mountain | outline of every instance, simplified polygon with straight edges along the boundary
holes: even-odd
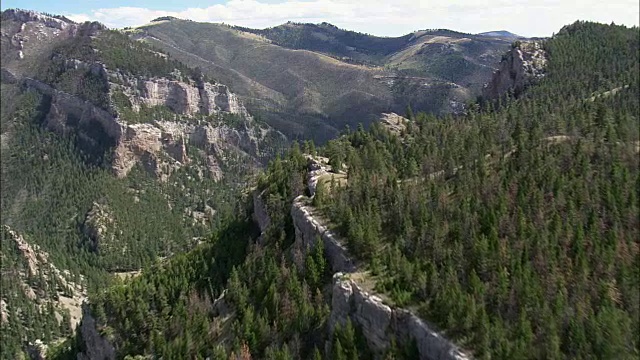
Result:
[[[168,55],[97,23],[75,23],[67,19],[24,10],[2,11],[0,46],[2,51],[1,116],[2,175],[1,190],[3,307],[2,358],[16,358],[38,340],[50,344],[72,332],[77,321],[70,323],[68,318],[79,317],[81,299],[113,282],[119,274],[139,271],[144,267],[192,248],[204,240],[223,218],[235,212],[245,181],[288,143],[283,135],[255,119],[229,88],[178,62]],[[64,309],[65,297],[72,299],[75,307],[70,316]],[[74,283],[83,288],[77,296]]]
[[[163,19],[128,31],[133,38],[145,41],[167,52],[184,63],[200,68],[206,74],[229,86],[245,104],[248,110],[291,138],[311,138],[320,143],[326,142],[347,126],[354,127],[361,122],[368,125],[384,112],[404,113],[409,105],[417,111],[426,111],[439,114],[460,112],[466,102],[474,100],[494,70],[494,66],[510,45],[510,40],[459,33],[447,30],[425,30],[395,38],[383,38],[340,29],[326,23],[316,25],[292,23],[261,30],[173,19]]]
[[[509,39],[516,39],[523,38],[523,37],[505,30],[500,30],[498,31],[483,32],[476,35],[491,37],[495,37]]]
[[[90,297],[86,326],[71,340],[56,349],[61,353],[110,359],[131,356],[172,358],[359,359],[468,359],[632,358],[638,353],[639,301],[638,195],[640,136],[640,82],[637,29],[579,21],[561,29],[554,37],[534,44],[515,43],[498,66],[510,70],[528,49],[540,50],[546,61],[540,64],[541,74],[518,70],[525,75],[522,88],[475,104],[461,117],[416,113],[403,117],[389,113],[367,130],[361,126],[317,148],[312,143],[294,144],[285,156],[274,159],[258,180],[251,198],[200,247],[155,265],[151,270]],[[508,77],[496,76],[493,81],[503,83]]]

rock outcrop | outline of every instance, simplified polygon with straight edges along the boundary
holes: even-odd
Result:
[[[61,18],[49,16],[35,11],[16,9],[7,9],[2,14],[2,20],[12,20],[24,23],[31,22],[37,22],[42,23],[46,26],[60,30],[64,30],[77,25],[76,23],[66,18]]]
[[[154,78],[146,79],[132,76],[118,72],[104,70],[110,82],[110,87],[114,90],[121,90],[129,99],[135,111],[139,111],[141,104],[148,107],[165,106],[177,114],[184,115],[210,115],[225,113],[247,116],[249,115],[245,107],[239,102],[238,97],[223,84],[185,79],[176,71],[174,76],[181,81],[164,78]]]
[[[108,111],[78,97],[56,89],[37,80],[27,78],[22,82],[26,88],[33,89],[51,98],[51,105],[44,123],[45,127],[61,134],[75,133],[87,141],[94,149],[102,145],[102,152],[111,150],[113,154],[111,166],[116,176],[123,177],[138,163],[161,180],[166,180],[172,172],[189,162],[186,145],[190,143],[205,150],[208,156],[215,157],[207,160],[210,176],[216,180],[221,179],[221,169],[217,160],[225,160],[229,153],[239,153],[255,160],[263,155],[259,146],[263,133],[253,125],[251,116],[242,115],[242,127],[232,127],[222,121],[195,120],[190,122],[178,120],[174,121],[157,120],[150,123],[132,124]],[[237,105],[229,106],[243,115],[244,108]],[[185,105],[182,110],[187,111],[190,107]]]
[[[41,312],[51,305],[55,312],[55,317],[61,322],[65,312],[69,312],[69,326],[74,330],[80,320],[80,306],[87,296],[84,285],[76,279],[66,270],[60,270],[49,260],[49,254],[36,245],[30,243],[21,235],[6,225],[2,225],[3,234],[1,248],[7,252],[13,249],[18,252],[21,264],[8,264],[7,267],[13,267],[13,271],[2,276],[13,276],[12,280],[17,282],[27,298],[36,302]],[[16,304],[11,302],[12,298],[3,298],[0,303],[1,316],[0,320],[5,321],[10,313],[9,309],[12,305],[15,310]],[[47,280],[52,280],[51,283],[58,283],[57,287],[43,286],[36,286],[27,279],[42,277]]]
[[[104,337],[98,332],[96,321],[91,314],[87,306],[84,304],[82,322],[80,326],[80,334],[82,341],[84,344],[84,351],[78,354],[77,355],[77,360],[116,360],[116,354],[114,346]]]
[[[92,207],[86,215],[82,227],[83,233],[91,240],[90,249],[93,251],[103,250],[108,247],[115,237],[115,233],[109,232],[116,227],[115,220],[110,212],[109,207],[106,205],[94,202]]]
[[[328,174],[332,171],[332,167],[329,164],[329,159],[325,157],[318,156],[306,155],[308,171],[307,172],[307,180],[308,188],[310,195],[314,197],[318,181],[321,176]]]
[[[268,213],[263,197],[265,193],[264,191],[260,193],[254,191],[252,195],[253,201],[253,215],[252,213],[253,220],[257,223],[259,228],[261,232],[261,238],[257,241],[261,242],[262,238],[262,234],[264,234],[271,223],[271,220]]]
[[[349,257],[348,252],[345,246],[334,232],[327,227],[326,223],[314,214],[314,209],[309,204],[309,198],[301,195],[294,200],[291,210],[291,214],[295,230],[296,238],[294,246],[301,250],[304,254],[315,246],[317,239],[320,239],[323,243],[326,256],[333,272],[343,272],[347,273],[356,271],[356,266],[353,260]]]
[[[499,65],[499,68],[494,73],[491,80],[483,89],[482,96],[487,99],[495,99],[510,91],[517,97],[524,89],[544,76],[545,69],[547,61],[546,54],[540,42],[534,41],[520,41],[515,43],[511,50],[505,55]]]
[[[60,134],[73,134],[88,153],[95,153],[96,163],[103,163],[103,154],[109,154],[113,173],[119,177],[125,177],[137,163],[162,182],[191,160],[187,152],[190,144],[203,149],[206,164],[197,164],[214,180],[221,180],[225,163],[230,158],[246,157],[245,162],[258,166],[268,155],[261,145],[263,141],[273,141],[274,137],[271,129],[258,126],[237,96],[225,85],[202,78],[189,78],[176,69],[165,77],[140,76],[120,69],[111,69],[99,61],[85,61],[68,57],[58,52],[47,59],[64,71],[75,71],[99,82],[106,99],[93,102],[84,100],[83,94],[72,94],[26,76],[24,64],[5,54],[5,50],[18,51],[26,57],[45,54],[61,41],[77,36],[94,36],[107,28],[97,23],[77,24],[67,18],[50,16],[31,11],[7,10],[2,13],[3,66],[1,75],[3,84],[21,82],[24,88],[35,90],[46,95],[48,109],[43,126]],[[284,136],[278,134],[284,144]]]
[[[388,349],[391,344],[392,338],[404,343],[415,341],[421,359],[438,360],[465,360],[470,358],[455,345],[436,332],[425,322],[408,310],[387,305],[377,296],[364,291],[357,283],[346,275],[341,273],[335,273],[333,280],[332,309],[329,320],[331,332],[337,325],[344,326],[349,318],[355,324],[361,327],[370,348],[376,352],[381,353]]]

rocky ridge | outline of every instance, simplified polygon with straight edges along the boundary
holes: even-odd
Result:
[[[311,205],[312,198],[300,194],[294,201],[291,208],[291,215],[295,229],[294,251],[300,251],[304,254],[314,248],[317,240],[322,241],[328,262],[334,275],[333,280],[331,312],[329,322],[330,330],[339,324],[344,326],[349,319],[361,328],[370,348],[381,354],[390,347],[393,340],[398,340],[404,343],[415,340],[420,359],[441,360],[465,360],[471,358],[454,344],[445,338],[411,311],[403,308],[389,305],[378,295],[365,291],[355,278],[349,276],[359,271],[358,264],[352,259],[342,239],[330,229],[330,225]],[[309,161],[308,174],[309,193],[314,194],[315,185],[320,177],[332,171],[326,160],[307,155]],[[263,233],[268,230],[269,223],[263,218],[267,211],[259,193],[254,195],[254,217]]]
[[[98,23],[77,24],[63,17],[53,17],[35,12],[11,9],[3,12],[2,40],[3,50],[2,81],[8,83],[21,83],[24,88],[33,89],[51,98],[51,105],[45,120],[45,127],[62,134],[74,133],[98,151],[113,153],[111,164],[115,176],[124,177],[138,163],[162,181],[167,180],[171,173],[190,161],[187,151],[189,143],[205,151],[207,173],[216,181],[222,177],[221,164],[231,156],[239,155],[247,158],[246,162],[257,165],[269,156],[261,145],[265,137],[284,139],[280,133],[272,134],[272,129],[257,124],[235,94],[226,85],[202,79],[191,79],[174,70],[170,77],[142,77],[117,69],[111,69],[101,62],[87,62],[54,54],[49,61],[56,63],[65,71],[84,71],[105,85],[109,95],[108,104],[97,104],[82,98],[83,94],[71,94],[28,76],[21,59],[15,59],[8,53],[18,51],[21,57],[40,54],[45,47],[76,36],[97,36],[106,28]],[[140,115],[143,109],[167,109],[150,116]],[[229,116],[236,117],[230,122],[225,119]]]
[[[497,70],[493,73],[492,78],[489,83],[485,85],[482,91],[483,97],[487,99],[495,99],[510,91],[517,96],[527,87],[544,77],[547,62],[546,53],[540,41],[517,41],[502,59]]]
[[[69,312],[69,326],[73,331],[81,320],[80,308],[87,295],[82,277],[79,283],[74,282],[69,272],[58,269],[49,259],[49,254],[45,252],[37,245],[28,243],[24,237],[6,225],[3,225],[2,251],[10,251],[13,247],[17,250],[24,265],[25,272],[16,268],[12,269],[12,274],[19,282],[25,296],[38,304],[41,312],[47,311],[48,306],[52,305],[59,324],[63,319],[63,313]],[[45,288],[34,287],[27,279],[40,277],[58,285],[54,288],[49,287]],[[1,317],[3,323],[8,319],[10,302],[8,298],[3,298],[1,302]]]

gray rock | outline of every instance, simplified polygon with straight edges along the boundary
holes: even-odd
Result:
[[[299,196],[294,200],[291,211],[296,237],[293,249],[299,249],[303,255],[314,247],[318,238],[322,240],[328,262],[335,273],[333,279],[331,313],[329,317],[329,328],[331,332],[337,325],[344,326],[348,319],[361,328],[369,347],[380,355],[389,348],[392,339],[397,339],[402,343],[407,343],[415,339],[421,359],[440,360],[466,360],[470,357],[451,342],[442,336],[424,321],[408,310],[387,305],[380,297],[365,291],[353,280],[344,274],[356,272],[357,268],[341,241],[323,222],[320,217],[314,215],[314,209],[309,205],[310,199],[304,196]]]
[[[320,238],[323,242],[325,254],[333,272],[342,272],[347,273],[356,271],[356,265],[349,256],[346,247],[339,239],[336,234],[327,228],[318,218],[313,215],[313,208],[307,204],[310,199],[305,196],[301,195],[294,200],[291,211],[293,222],[295,228],[296,238],[294,246],[300,249],[305,253],[310,249],[314,248],[317,238]]]
[[[499,66],[498,70],[495,71],[490,82],[483,89],[483,97],[490,99],[494,99],[499,97],[511,90],[514,94],[518,95],[528,86],[543,77],[547,61],[545,52],[542,48],[539,42],[531,41],[533,42],[520,42],[518,46],[513,47],[504,57]]]
[[[80,333],[81,339],[84,344],[84,351],[77,354],[77,360],[116,360],[116,355],[114,346],[98,332],[95,319],[92,316],[86,304],[83,307],[83,316],[80,328]]]
[[[436,332],[425,322],[408,310],[387,305],[377,296],[368,293],[358,286],[356,282],[346,277],[341,273],[336,273],[333,279],[332,308],[329,320],[330,332],[338,325],[344,326],[348,319],[361,328],[370,348],[380,354],[388,349],[393,338],[398,339],[402,344],[415,340],[421,360],[466,360],[471,358],[454,344]]]
[[[253,214],[253,219],[258,225],[262,234],[264,234],[268,227],[270,226],[271,220],[269,216],[263,198],[265,192],[258,193],[256,189],[253,193],[253,205],[254,209]]]

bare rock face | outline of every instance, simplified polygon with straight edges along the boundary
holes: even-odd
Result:
[[[107,248],[114,239],[116,234],[109,233],[109,229],[113,229],[116,227],[115,220],[111,214],[107,205],[101,204],[94,202],[90,211],[86,214],[82,229],[85,234],[90,238],[92,242],[90,248],[94,251]]]
[[[483,89],[483,97],[490,99],[495,99],[512,90],[516,97],[528,86],[543,77],[546,64],[547,63],[546,54],[540,42],[532,41],[530,42],[519,42],[504,56],[499,66],[498,70],[495,71],[491,80]]]
[[[0,299],[0,324],[8,323],[7,322],[9,318],[9,315],[7,307],[7,303],[3,300],[5,299]]]
[[[67,18],[59,16],[51,16],[33,11],[14,9],[9,9],[2,12],[2,37],[8,40],[9,47],[3,47],[2,66],[20,72],[26,68],[19,65],[24,59],[39,55],[41,50],[63,40],[79,34],[94,35],[107,28],[98,22],[87,22],[80,24],[74,22]]]
[[[454,344],[443,337],[425,322],[408,310],[387,305],[381,298],[362,289],[355,280],[351,279],[348,274],[357,273],[357,267],[340,238],[330,230],[321,215],[317,213],[310,204],[310,198],[302,195],[294,200],[291,211],[295,232],[294,250],[306,255],[316,244],[316,241],[323,241],[325,255],[334,274],[334,278],[329,326],[331,333],[337,325],[344,326],[349,319],[356,325],[361,328],[370,348],[379,354],[384,353],[391,345],[392,340],[396,339],[402,343],[416,342],[421,360],[466,360],[470,358]],[[264,232],[259,218],[264,216],[257,213],[265,211],[262,194],[254,194],[254,217]],[[324,164],[316,159],[311,159],[309,169],[317,180],[318,174],[326,170]]]
[[[44,123],[47,128],[61,134],[76,133],[95,148],[102,146],[106,152],[111,148],[113,152],[112,168],[116,176],[124,178],[136,164],[140,164],[160,181],[166,181],[171,173],[190,161],[186,145],[190,143],[205,150],[207,154],[207,166],[210,176],[215,180],[220,180],[223,174],[218,159],[224,160],[229,151],[255,157],[261,157],[259,144],[261,133],[251,126],[252,118],[246,114],[243,128],[233,128],[226,124],[203,121],[188,122],[177,120],[173,121],[161,120],[140,124],[131,124],[114,114],[115,110],[106,110],[78,97],[53,88],[47,84],[27,78],[22,81],[25,87],[36,90],[51,97],[51,106]],[[172,92],[182,94],[179,101],[170,95],[164,100],[167,105],[187,116],[198,109],[200,99],[196,99],[199,90],[184,83],[170,82],[165,79],[157,83],[168,88],[183,89]],[[156,89],[152,98],[138,98],[139,102],[156,103],[163,92]],[[231,110],[244,114],[244,107],[238,104],[230,106]],[[70,61],[70,66],[76,67],[85,65]],[[220,111],[217,107],[206,110],[211,112]],[[102,68],[94,67],[96,72],[106,71]]]
[[[55,28],[60,30],[64,30],[77,24],[68,19],[64,19],[56,18],[34,11],[23,10],[15,9],[7,9],[3,14],[3,20],[9,19],[25,23],[30,22],[38,22],[43,24],[48,27]]]
[[[114,346],[98,332],[95,320],[89,311],[88,307],[85,305],[83,308],[83,316],[80,328],[80,335],[85,346],[85,350],[77,355],[77,360],[116,360],[116,355]]]
[[[293,222],[295,228],[296,238],[294,245],[305,253],[314,247],[318,238],[323,242],[325,254],[333,272],[353,272],[357,270],[355,264],[349,256],[346,248],[339,239],[337,235],[332,231],[319,219],[314,215],[314,211],[312,207],[308,205],[309,199],[301,195],[294,200],[291,211]]]
[[[258,225],[262,235],[263,235],[271,223],[271,220],[268,214],[266,206],[263,199],[264,191],[260,193],[254,191],[252,196],[253,198],[253,206],[254,210],[252,216],[254,220]]]
[[[212,115],[222,113],[226,113],[249,116],[247,110],[234,93],[232,93],[226,85],[209,82],[197,82],[189,79],[175,80],[164,78],[157,78],[143,79],[118,72],[108,71],[106,75],[111,83],[111,88],[122,90],[127,95],[135,110],[139,109],[142,104],[149,107],[158,106],[166,106],[177,114],[186,115]],[[176,76],[181,78],[180,74],[176,72]]]
[[[344,326],[348,319],[362,328],[363,334],[372,350],[381,353],[388,349],[391,344],[391,340],[395,338],[403,342],[416,341],[420,360],[466,360],[470,357],[462,352],[459,348],[436,332],[425,322],[408,310],[389,306],[385,304],[380,298],[365,291],[346,275],[341,273],[335,273],[332,297],[332,309],[329,320],[329,325],[332,332],[336,325]]]
[[[310,193],[310,196],[314,196],[316,191],[317,183],[320,177],[331,172],[332,168],[329,164],[329,159],[325,157],[308,155],[305,155],[307,159],[308,165],[307,177],[308,189]]]

